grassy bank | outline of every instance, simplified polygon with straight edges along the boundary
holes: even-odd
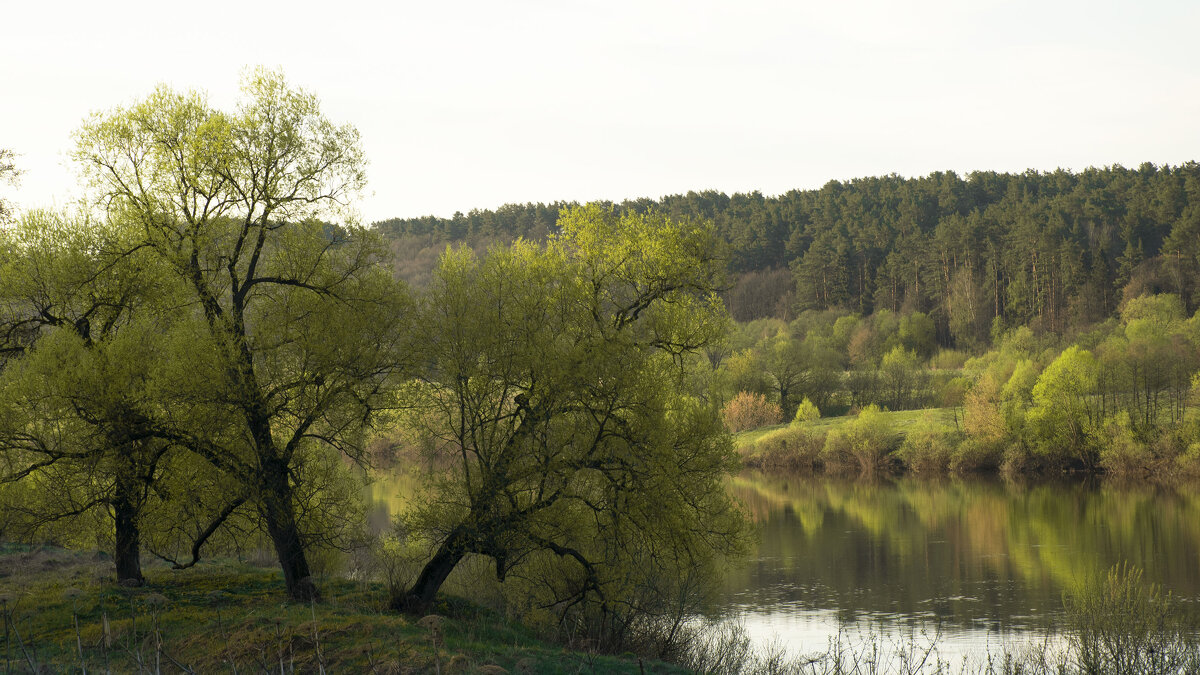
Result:
[[[176,572],[161,565],[147,565],[145,588],[123,588],[111,583],[112,563],[104,554],[9,547],[0,552],[0,601],[5,615],[5,672],[49,671],[176,672],[346,672],[577,673],[682,672],[673,666],[568,649],[546,641],[490,611],[453,597],[440,602],[433,611],[443,618],[428,620],[385,611],[386,592],[377,584],[338,579],[322,581],[323,601],[312,604],[287,602],[279,572],[230,561],[215,562]]]
[[[770,436],[789,429],[802,428],[822,435],[834,429],[842,429],[856,418],[851,415],[827,417],[799,424],[784,424],[764,426],[734,434],[735,445],[740,449],[751,448],[760,441],[769,440]],[[949,430],[956,429],[954,408],[931,408],[918,410],[885,411],[881,413],[897,433],[902,436],[926,416],[930,415],[940,425]]]
[[[857,415],[825,418],[749,430],[735,435],[735,445],[746,467],[772,471],[817,471],[872,474],[897,472],[934,473],[971,471],[981,468],[978,463],[964,462],[953,454],[960,438],[955,408],[940,408],[917,410],[886,411],[870,406]]]

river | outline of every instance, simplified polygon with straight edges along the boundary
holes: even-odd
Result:
[[[1200,589],[1200,497],[1194,491],[1078,482],[1019,484],[980,479],[932,481],[912,478],[868,483],[822,477],[785,477],[748,473],[733,479],[731,489],[745,504],[760,529],[760,542],[749,564],[728,573],[723,596],[726,609],[741,619],[757,644],[776,640],[794,653],[818,652],[834,637],[851,642],[882,636],[893,642],[910,637],[925,645],[936,636],[940,655],[953,662],[962,656],[1037,645],[1061,626],[1064,614],[1063,596],[1077,584],[1123,563],[1144,569],[1145,579],[1172,593],[1181,611],[1193,616]]]
[[[921,645],[936,639],[939,657],[950,660],[1041,644],[1063,624],[1063,593],[1122,562],[1143,569],[1146,581],[1162,585],[1189,617],[1196,615],[1200,596],[1200,491],[1094,482],[1015,483],[980,478],[935,480],[912,478],[867,482],[818,476],[785,476],[744,473],[730,480],[729,489],[744,503],[759,532],[759,543],[747,563],[728,570],[721,596],[725,612],[743,624],[757,645],[779,644],[794,655],[820,652],[835,638],[851,643],[883,637],[885,646],[910,639]],[[386,479],[372,486],[376,505],[373,526],[381,528],[411,482]]]

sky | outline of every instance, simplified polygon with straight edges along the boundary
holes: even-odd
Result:
[[[363,222],[492,208],[508,203],[637,199],[704,189],[774,194],[872,174],[916,176],[936,171],[1083,169],[1092,166],[1182,163],[1200,159],[1200,62],[1193,49],[1200,22],[1200,1],[825,0],[821,2],[560,0],[377,2],[74,2],[0,0],[0,145],[17,151],[22,183],[1,193],[21,207],[67,207],[81,195],[70,157],[72,133],[88,114],[139,100],[160,83],[205,91],[217,107],[233,108],[244,68],[257,65],[282,68],[291,83],[317,94],[329,119],[358,127],[368,159],[369,187],[357,203]]]

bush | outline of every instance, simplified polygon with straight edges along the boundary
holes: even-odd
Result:
[[[846,424],[844,428],[832,431],[828,434],[821,455],[823,461],[834,468],[853,468],[868,474],[893,468],[894,462],[893,452],[896,448],[896,435],[888,419],[877,406],[871,405],[861,411],[854,420]]]
[[[797,408],[795,416],[793,420],[793,424],[800,424],[817,420],[821,417],[820,409],[806,397],[805,397]]]
[[[1080,673],[1161,673],[1194,672],[1196,657],[1189,643],[1187,631],[1169,595],[1164,596],[1158,586],[1142,584],[1142,570],[1126,565],[1119,565],[1111,569],[1104,578],[1087,581],[1064,599],[1071,630],[1069,639]]]
[[[833,471],[846,471],[856,467],[856,462],[850,451],[849,439],[844,429],[835,428],[829,431],[826,435],[820,455],[820,459],[826,468]]]
[[[816,468],[825,440],[824,434],[802,428],[790,427],[769,434],[759,439],[755,446],[753,454],[746,461],[747,466],[770,471],[811,471]]]
[[[927,411],[908,432],[897,454],[902,461],[915,473],[920,474],[945,472],[949,469],[957,441],[957,433],[939,422]]]
[[[951,457],[949,468],[953,473],[970,473],[994,470],[1003,466],[1008,456],[1005,452],[1005,447],[1000,441],[975,438],[965,438],[954,450]]]
[[[1145,476],[1152,471],[1155,458],[1147,445],[1135,438],[1128,412],[1122,411],[1107,418],[1104,425],[1104,441],[1100,450],[1100,465],[1105,472],[1115,476],[1126,477]]]
[[[782,420],[782,411],[778,404],[768,402],[764,395],[743,391],[733,397],[722,410],[722,418],[727,429],[733,433],[768,425],[780,424]]]
[[[968,358],[966,353],[960,350],[944,349],[938,352],[930,361],[930,367],[939,370],[957,370],[963,368]]]

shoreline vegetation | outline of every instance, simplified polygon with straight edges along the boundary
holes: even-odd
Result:
[[[281,593],[281,572],[247,562],[220,559],[179,572],[160,563],[145,566],[147,585],[135,588],[112,583],[110,559],[105,553],[9,545],[0,549],[0,598],[4,627],[4,672],[89,672],[156,673],[163,672],[328,673],[570,673],[586,671],[617,673],[682,673],[681,667],[638,657],[602,654],[585,643],[547,641],[489,609],[455,596],[442,596],[424,618],[388,611],[381,583],[333,576],[322,580],[323,599],[304,602],[289,600]]]
[[[939,652],[939,630],[880,633],[856,640],[840,634],[823,645],[772,643],[754,646],[737,620],[696,618],[681,629],[681,646],[672,663],[627,654],[604,654],[588,641],[549,642],[491,610],[456,596],[444,595],[425,618],[386,611],[380,583],[333,577],[323,580],[324,599],[301,602],[281,597],[279,571],[225,559],[176,572],[160,564],[146,566],[147,586],[130,588],[112,583],[104,553],[10,546],[0,551],[0,608],[3,614],[5,672],[210,672],[517,673],[706,673],[736,675],[871,675],[897,672],[906,675],[1062,675],[1110,673],[1191,673],[1200,667],[1200,637],[1172,613],[1173,600],[1154,585],[1144,583],[1139,569],[1119,565],[1064,597],[1067,625],[1033,645],[998,645],[980,653],[947,658]]]

